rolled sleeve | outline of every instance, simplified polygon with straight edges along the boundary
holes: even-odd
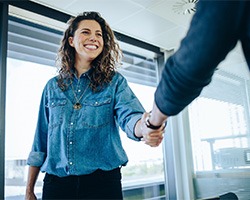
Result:
[[[136,141],[141,141],[141,138],[136,137],[135,134],[135,126],[137,122],[141,119],[141,115],[135,115],[137,116],[133,116],[127,124],[126,127],[125,131],[126,131],[128,138],[129,138]]]
[[[27,164],[31,166],[35,166],[38,167],[42,166],[42,165],[44,162],[46,155],[44,152],[30,152],[29,156],[27,160]]]

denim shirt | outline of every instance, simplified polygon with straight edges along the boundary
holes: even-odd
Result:
[[[124,165],[128,162],[128,158],[122,146],[119,130],[119,127],[126,133],[128,137],[136,141],[141,141],[134,134],[135,125],[142,115],[144,109],[137,98],[128,85],[126,80],[122,75],[117,72],[116,73],[107,87],[98,92],[93,92],[88,86],[90,81],[89,74],[91,72],[86,72],[79,78],[74,77],[71,85],[63,92],[57,85],[57,77],[52,78],[46,85],[43,92],[40,107],[37,126],[32,149],[29,155],[27,165],[40,167],[41,171],[62,177],[70,175],[81,175],[91,173],[98,169],[107,170],[111,170],[120,166]],[[73,105],[76,101],[74,95],[73,88],[78,99],[83,94],[81,101],[82,108],[78,110],[74,109]]]

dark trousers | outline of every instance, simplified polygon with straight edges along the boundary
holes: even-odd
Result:
[[[97,199],[95,200],[102,199],[108,199],[123,200],[122,192],[121,181],[121,176],[120,167],[111,171],[98,170],[91,174],[86,175],[76,176],[58,177],[53,175],[47,174],[45,176],[44,181],[42,198],[43,200],[56,199],[66,199],[70,200],[75,199]]]

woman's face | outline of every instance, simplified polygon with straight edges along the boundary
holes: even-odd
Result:
[[[104,42],[102,32],[102,30],[99,24],[99,23],[94,20],[84,20],[79,23],[79,24],[77,29],[73,37],[69,37],[69,44],[73,47],[75,48],[76,54],[76,59],[80,59],[86,61],[93,61],[103,50]]]

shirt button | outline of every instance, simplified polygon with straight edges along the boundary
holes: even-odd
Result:
[[[98,103],[99,102],[95,102],[96,106]]]
[[[78,92],[80,93],[81,91],[79,88]]]
[[[71,122],[70,125],[73,125],[75,123]]]
[[[73,144],[72,140],[71,142],[70,140],[69,144]]]
[[[69,162],[70,165],[73,165],[73,162]]]

